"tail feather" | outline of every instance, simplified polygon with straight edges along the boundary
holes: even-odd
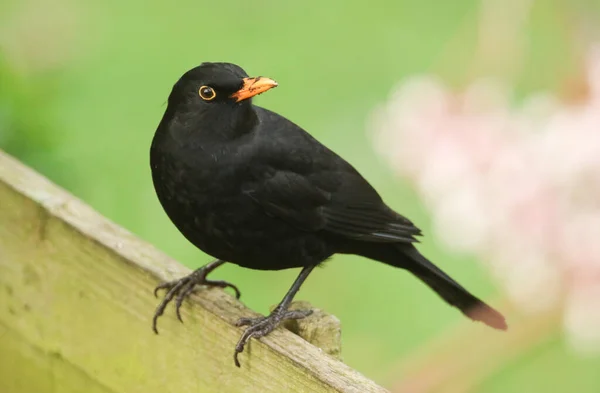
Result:
[[[507,330],[507,324],[503,315],[474,296],[440,269],[422,255],[414,246],[402,246],[398,247],[400,252],[410,258],[414,263],[407,269],[432,289],[443,299],[451,305],[457,308],[465,315],[471,319],[476,321],[480,321],[491,327],[501,330]],[[405,262],[402,267],[407,267]]]

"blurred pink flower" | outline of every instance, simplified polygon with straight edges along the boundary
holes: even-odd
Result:
[[[475,83],[459,94],[450,91],[438,80],[430,76],[413,77],[399,86],[387,104],[375,113],[373,125],[376,146],[399,174],[414,182],[432,213],[435,234],[452,249],[475,254],[486,261],[509,295],[526,313],[564,306],[564,326],[573,347],[583,350],[600,350],[600,200],[600,44],[589,51],[587,74],[588,94],[584,102],[568,105],[548,94],[538,94],[527,99],[517,108],[511,106],[509,89],[486,79]]]

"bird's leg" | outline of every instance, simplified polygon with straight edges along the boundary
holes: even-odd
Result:
[[[155,288],[154,293],[157,296],[158,291],[163,289],[167,291],[163,299],[157,307],[153,317],[153,330],[158,335],[157,324],[157,320],[164,312],[167,305],[175,298],[176,302],[175,305],[177,318],[183,323],[180,312],[180,307],[187,296],[192,293],[196,285],[212,286],[224,288],[229,287],[233,289],[236,294],[236,298],[240,298],[241,294],[236,286],[226,281],[209,280],[205,278],[209,273],[225,263],[225,261],[219,260],[215,260],[196,270],[187,276],[180,279],[168,282],[162,283]]]
[[[283,299],[271,313],[267,317],[251,318],[243,318],[237,321],[236,326],[249,326],[244,332],[236,345],[234,355],[235,366],[240,367],[238,356],[239,353],[243,352],[245,345],[251,337],[259,338],[267,335],[275,329],[283,321],[289,319],[301,319],[311,314],[313,310],[287,310],[290,304],[298,290],[315,266],[304,267]]]

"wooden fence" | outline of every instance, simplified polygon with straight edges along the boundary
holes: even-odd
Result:
[[[293,333],[280,328],[261,340],[252,340],[240,359],[243,367],[235,368],[232,357],[233,348],[242,330],[232,325],[238,318],[254,314],[232,297],[219,289],[202,290],[181,309],[186,324],[180,324],[170,312],[160,320],[161,335],[155,336],[151,329],[151,318],[157,301],[151,293],[158,282],[183,276],[189,272],[186,268],[106,219],[78,200],[46,179],[0,151],[0,393],[84,392],[88,393],[127,392],[178,392],[386,392],[381,387]]]

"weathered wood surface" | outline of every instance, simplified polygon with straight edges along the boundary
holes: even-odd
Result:
[[[179,323],[170,311],[160,320],[161,335],[155,336],[151,329],[151,317],[157,302],[151,291],[158,282],[183,276],[189,271],[154,248],[102,217],[77,199],[0,151],[0,392],[258,392],[382,392],[386,390],[287,330],[279,329],[260,341],[252,340],[241,357],[242,369],[235,368],[231,351],[242,331],[232,325],[240,317],[254,314],[221,289],[203,290],[182,308],[185,324]]]

